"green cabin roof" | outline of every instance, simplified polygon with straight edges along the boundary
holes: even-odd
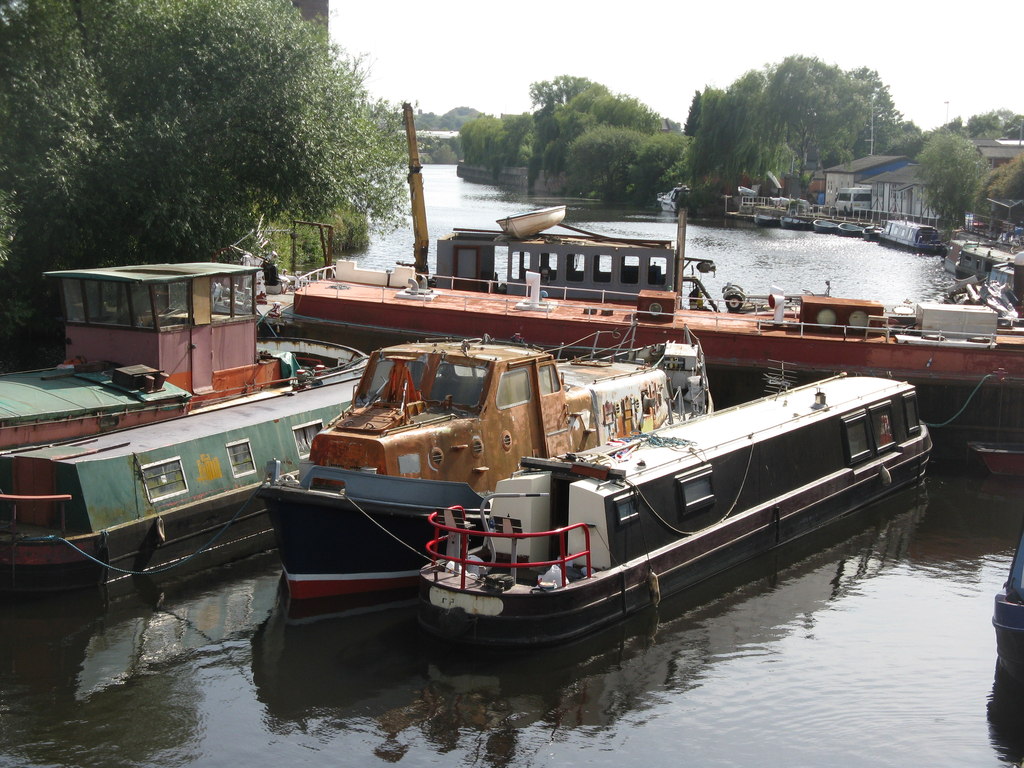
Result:
[[[97,373],[77,373],[68,367],[45,370],[13,373],[0,376],[0,426],[4,427],[93,415],[118,414],[162,404],[181,404],[192,398],[189,392],[165,382],[161,390],[151,393],[127,390],[114,384],[109,371]]]
[[[260,271],[260,267],[206,262],[122,266],[90,269],[52,271],[43,274],[47,277],[105,281],[109,282],[158,283],[176,282],[185,279],[226,275],[252,274]]]

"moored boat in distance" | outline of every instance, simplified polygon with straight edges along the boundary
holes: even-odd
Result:
[[[838,222],[826,219],[815,219],[812,224],[814,231],[820,234],[839,234],[839,226]]]
[[[1024,585],[1024,528],[1022,528],[1011,564],[1009,575],[1003,589],[995,596],[993,620],[997,644],[997,662],[1019,685],[1024,686]]]
[[[688,195],[690,191],[689,187],[683,185],[672,187],[671,191],[657,194],[657,202],[662,210],[673,213],[677,213],[685,204]]]
[[[289,593],[298,600],[414,587],[430,528],[426,518],[433,510],[454,504],[478,507],[482,497],[515,471],[522,455],[548,457],[584,449],[704,413],[709,404],[699,345],[675,342],[647,352],[658,365],[609,359],[558,361],[549,353],[527,347],[470,340],[400,344],[374,353],[350,408],[340,414],[313,441],[307,470],[274,478],[257,492],[270,509]]]
[[[753,218],[754,224],[760,227],[779,227],[781,223],[781,218],[779,215],[761,212],[754,214]]]
[[[890,220],[884,223],[879,234],[879,242],[883,244],[907,249],[916,252],[934,255],[944,255],[946,251],[946,245],[942,242],[938,231],[935,227],[908,221]]]
[[[841,222],[838,226],[838,234],[842,236],[864,238],[864,227],[847,222]]]
[[[566,205],[559,205],[512,215],[497,221],[503,232],[513,237],[522,238],[530,237],[559,224],[564,218],[566,211]]]
[[[761,553],[785,544],[922,478],[932,446],[927,428],[918,419],[915,388],[903,383],[868,377],[839,377],[792,390],[660,430],[624,445],[607,446],[554,460],[523,459],[521,472],[501,483],[480,510],[481,527],[467,525],[459,508],[431,515],[437,533],[428,546],[433,562],[420,571],[419,622],[428,632],[453,642],[494,647],[529,647],[573,640],[619,621]]]

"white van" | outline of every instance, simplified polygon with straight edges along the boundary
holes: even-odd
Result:
[[[872,195],[870,187],[839,188],[834,204],[839,214],[849,214],[860,211],[870,211],[872,208]]]

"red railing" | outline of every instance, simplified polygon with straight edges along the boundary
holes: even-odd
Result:
[[[64,503],[71,500],[72,496],[68,494],[42,495],[28,495],[0,494],[0,504],[10,502],[11,515],[8,528],[12,535],[17,534],[17,502],[21,501],[28,502],[42,502],[46,501],[59,502],[60,516],[60,528],[62,535],[66,532],[66,520]]]
[[[557,565],[561,573],[561,587],[567,584],[567,564],[585,557],[585,574],[592,575],[589,526],[585,523],[575,523],[555,530],[536,532],[503,532],[470,528],[466,526],[465,508],[459,506],[449,508],[455,518],[455,525],[451,526],[442,521],[443,512],[432,512],[428,519],[435,532],[434,538],[427,545],[427,550],[431,557],[432,565],[437,565],[438,560],[457,564],[460,575],[460,588],[465,589],[467,570],[469,566],[506,569],[541,568]],[[543,537],[558,537],[559,558],[553,560],[535,561],[519,561],[516,554],[516,541]],[[512,539],[512,558],[508,561],[469,559],[469,537],[485,540],[502,539]],[[584,537],[584,550],[567,554],[567,538],[570,531],[582,530]],[[441,551],[452,535],[459,536],[459,556],[450,555]],[[485,520],[494,520],[493,516],[484,516]],[[492,553],[497,552],[494,546],[489,548]]]

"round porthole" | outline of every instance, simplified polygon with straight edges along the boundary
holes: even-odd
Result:
[[[509,451],[512,446],[512,438],[510,432],[506,430],[503,432],[501,437],[502,445],[505,451]]]
[[[429,456],[430,461],[433,466],[438,467],[443,463],[444,457],[443,451],[438,446],[431,449]]]
[[[837,318],[836,312],[830,308],[824,308],[819,311],[816,316],[816,323],[822,325],[835,325]]]
[[[472,445],[471,449],[474,456],[480,456],[484,450],[484,446],[482,441],[478,436],[474,436],[472,440]]]
[[[868,314],[863,310],[855,310],[850,313],[847,324],[850,326],[859,327],[866,327],[868,323]]]
[[[656,315],[662,313],[663,309],[661,303],[657,302],[651,302],[648,307],[648,313]]]

